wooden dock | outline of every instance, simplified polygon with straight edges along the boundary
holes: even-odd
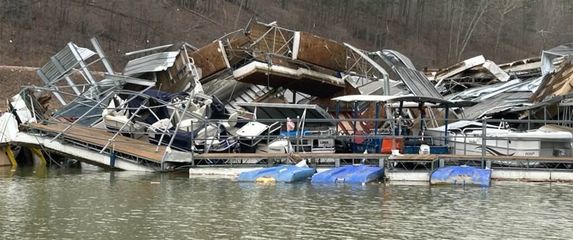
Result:
[[[108,149],[112,149],[116,152],[159,163],[162,159],[166,149],[166,146],[160,146],[156,152],[157,146],[148,142],[123,136],[119,135],[114,138],[112,143],[109,144]],[[62,134],[61,137],[72,140],[96,146],[102,149],[113,138],[114,134],[103,129],[92,128],[78,125],[73,125]],[[43,132],[54,136],[60,133],[70,126],[70,123],[57,122],[44,124],[40,123],[30,123],[29,129]]]

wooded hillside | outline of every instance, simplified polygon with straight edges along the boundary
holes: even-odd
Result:
[[[540,50],[573,40],[573,4],[568,0],[333,0],[146,0],[139,1],[123,0],[110,1],[97,0],[0,0],[0,65],[15,65],[40,66],[54,53],[70,41],[87,46],[91,36],[97,36],[113,63],[119,67],[124,63],[123,53],[137,49],[184,41],[197,46],[201,46],[226,33],[242,27],[253,17],[265,22],[277,21],[280,25],[291,29],[309,31],[339,41],[345,41],[367,50],[395,49],[410,57],[418,67],[442,67],[479,54],[500,63],[516,59],[539,55]]]

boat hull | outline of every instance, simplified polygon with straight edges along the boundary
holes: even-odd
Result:
[[[384,173],[383,168],[371,166],[361,165],[356,166],[354,165],[345,166],[336,168],[322,172],[316,174],[312,176],[311,183],[341,183],[360,184],[364,184],[370,182],[376,181],[382,177]]]
[[[476,185],[485,187],[490,186],[492,169],[481,169],[473,167],[467,166],[449,166],[447,167],[439,168],[431,174],[430,183],[433,184],[441,184],[464,185]]]
[[[315,169],[307,167],[299,167],[292,165],[281,165],[283,166],[272,167],[260,169],[255,170],[241,173],[239,176],[238,181],[245,182],[294,182],[303,181],[309,178],[315,173]]]

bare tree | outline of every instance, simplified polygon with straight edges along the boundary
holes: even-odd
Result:
[[[496,40],[495,44],[494,51],[497,51],[499,46],[500,38],[501,40],[501,35],[506,18],[507,15],[514,10],[522,6],[522,1],[508,0],[499,0],[495,2],[495,7],[500,15],[500,16],[496,33]]]

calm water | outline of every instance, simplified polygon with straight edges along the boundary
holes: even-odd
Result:
[[[243,183],[222,179],[189,179],[186,174],[147,174],[127,172],[75,171],[50,170],[46,171],[19,170],[11,173],[5,169],[0,172],[0,239],[196,239],[215,238],[220,239],[255,238],[270,239],[314,238],[323,239],[481,239],[573,239],[573,184],[540,184],[509,182],[496,183],[490,188],[444,186],[440,187],[374,184],[365,186],[317,186],[307,183],[266,185]]]

